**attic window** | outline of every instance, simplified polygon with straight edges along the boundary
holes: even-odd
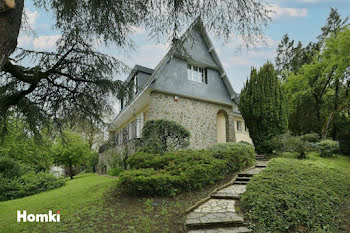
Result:
[[[189,80],[207,84],[207,70],[203,68],[201,68],[188,64],[187,68],[188,74],[188,78]]]

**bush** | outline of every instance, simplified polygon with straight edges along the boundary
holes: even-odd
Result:
[[[167,152],[162,155],[148,153],[142,150],[130,156],[127,160],[127,164],[130,166],[131,170],[122,172],[119,178],[120,185],[125,191],[132,194],[145,195],[173,196],[184,191],[190,191],[199,189],[206,185],[211,184],[220,179],[224,178],[229,172],[238,170],[253,164],[255,156],[254,150],[252,146],[241,143],[227,143],[225,144],[217,144],[210,150],[188,150],[171,152]]]
[[[320,156],[323,157],[330,157],[336,152],[339,150],[339,143],[340,142],[328,139],[327,140],[323,140],[321,141],[317,144],[320,152]]]
[[[242,143],[241,142],[237,143],[230,142],[228,143],[220,143],[216,144],[210,149],[213,153],[216,158],[223,159],[227,161],[227,165],[234,171],[239,170],[247,166],[250,166],[254,164],[255,160],[255,151],[253,146],[248,144]]]
[[[18,177],[22,175],[26,172],[24,165],[23,165],[11,158],[5,157],[0,157],[0,173],[3,177],[7,178],[11,178]]]
[[[178,150],[186,148],[189,144],[190,132],[185,128],[181,125],[174,121],[165,120],[164,118],[159,120],[150,120],[146,122],[143,128],[142,132],[142,136],[141,140],[142,140],[144,146],[148,147],[154,153],[162,153],[166,151],[171,151]]]
[[[304,161],[292,159],[276,159],[269,163],[268,169],[253,177],[247,186],[247,191],[241,196],[241,202],[246,216],[254,225],[254,232],[260,233],[271,232],[341,232],[339,228],[342,218],[340,209],[349,198],[350,188],[350,180],[344,175],[335,170],[317,166]]]
[[[49,173],[42,172],[38,173],[31,173],[33,172],[20,176],[22,177],[9,178],[3,177],[5,176],[0,175],[0,201],[2,201],[19,198],[27,196],[57,188],[63,186],[66,182],[62,179],[58,179],[53,175]]]
[[[120,168],[118,167],[114,167],[116,168],[112,168],[106,172],[108,173],[107,174],[111,176],[118,176],[123,170]]]
[[[302,140],[306,142],[315,143],[319,141],[320,139],[320,138],[319,134],[315,133],[308,133],[310,134],[305,134],[301,136],[300,136]]]
[[[306,158],[306,153],[308,152],[317,149],[314,147],[317,147],[315,143],[318,139],[319,138],[318,134],[315,133],[307,134],[299,136],[291,136],[291,135],[287,133],[288,134],[279,135],[275,137],[271,140],[271,145],[273,149],[274,152],[294,152],[298,153],[298,158]]]

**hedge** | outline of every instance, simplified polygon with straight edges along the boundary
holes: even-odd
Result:
[[[217,144],[210,150],[188,150],[171,152],[167,152],[162,155],[158,154],[152,154],[142,151],[137,152],[128,158],[127,162],[131,170],[125,171],[120,174],[119,181],[120,185],[127,193],[139,195],[147,195],[174,196],[182,192],[200,189],[206,185],[211,184],[218,180],[222,179],[230,172],[239,170],[254,163],[255,153],[252,146],[240,143],[227,143],[226,145],[222,144]]]
[[[19,177],[8,178],[0,174],[0,201],[2,201],[19,198],[35,194],[57,188],[63,186],[66,182],[62,179],[56,178],[53,174],[43,172],[37,173],[30,172],[26,174]]]
[[[270,162],[268,169],[253,177],[247,186],[247,191],[242,195],[241,200],[243,209],[247,218],[254,226],[254,232],[260,233],[271,232],[341,232],[339,228],[342,218],[340,209],[349,201],[350,193],[350,181],[347,177],[335,170],[317,166],[300,160],[279,158]]]

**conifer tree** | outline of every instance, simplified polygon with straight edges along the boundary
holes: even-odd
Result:
[[[273,65],[269,62],[267,63],[257,71],[253,66],[250,76],[241,92],[239,106],[239,108],[245,121],[245,123],[248,128],[252,139],[258,153],[271,153],[270,140],[277,135],[285,133],[288,127],[288,115],[287,100],[280,81],[277,76],[277,73],[274,69]]]

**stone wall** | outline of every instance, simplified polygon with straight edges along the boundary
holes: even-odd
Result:
[[[98,172],[103,173],[107,171],[112,168],[111,165],[111,161],[112,163],[113,156],[121,156],[125,154],[130,155],[134,153],[137,149],[139,145],[139,139],[135,139],[128,141],[122,145],[114,146],[111,148],[107,150],[102,153],[99,153]]]
[[[157,92],[152,92],[151,94],[150,103],[148,111],[148,119],[167,119],[176,121],[188,129],[191,133],[190,144],[190,148],[196,149],[207,148],[216,143],[217,141],[217,137],[216,120],[218,112],[221,110],[227,113],[227,141],[235,142],[235,139],[233,118],[233,112],[232,107],[198,100],[183,97],[179,97],[178,101],[174,101],[174,95],[170,95]]]

